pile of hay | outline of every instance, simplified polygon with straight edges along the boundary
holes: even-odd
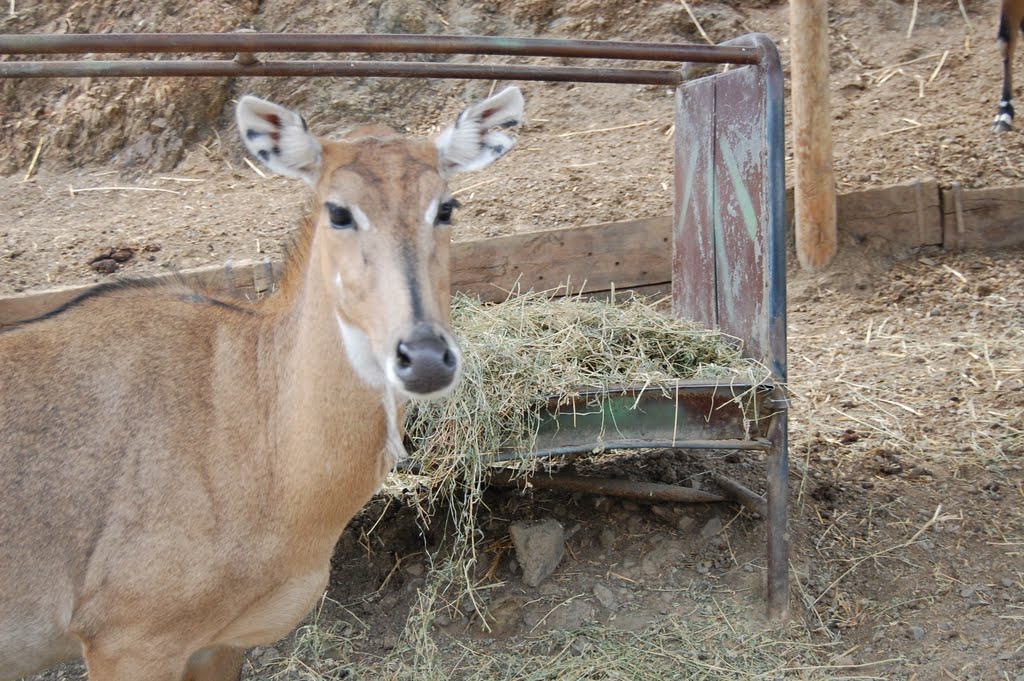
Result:
[[[584,388],[608,388],[627,384],[664,387],[669,392],[677,380],[698,378],[759,384],[768,377],[767,368],[742,356],[738,340],[660,311],[658,305],[633,297],[624,302],[589,301],[579,296],[552,298],[548,293],[527,293],[498,304],[484,303],[476,298],[458,294],[453,300],[452,323],[464,356],[464,374],[458,389],[446,399],[416,407],[408,416],[407,431],[418,473],[429,478],[433,492],[446,497],[457,488],[479,481],[489,460],[503,447],[529,454],[542,418],[541,408],[554,396],[565,404]]]

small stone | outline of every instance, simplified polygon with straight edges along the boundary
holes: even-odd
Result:
[[[603,550],[608,551],[612,550],[615,546],[617,535],[611,528],[605,527],[599,533],[598,538],[598,542]]]
[[[671,507],[663,506],[653,506],[649,509],[651,513],[658,518],[670,524],[670,525],[675,523],[675,515]]]
[[[908,633],[911,638],[916,641],[920,641],[924,638],[926,633],[925,629],[919,626],[910,626],[908,629]]]
[[[689,516],[682,516],[676,521],[675,528],[681,533],[688,534],[692,532],[696,524],[695,519]]]
[[[611,611],[617,610],[619,606],[618,600],[610,588],[603,584],[598,583],[594,585],[593,590],[594,595],[601,606]]]
[[[517,559],[523,570],[523,583],[533,587],[538,586],[554,572],[565,553],[565,532],[561,524],[551,518],[532,525],[522,522],[514,523],[509,527]]]
[[[701,538],[708,539],[721,532],[723,526],[720,517],[714,516],[704,524],[701,530]]]

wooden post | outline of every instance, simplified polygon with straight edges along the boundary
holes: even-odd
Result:
[[[829,66],[827,0],[790,0],[790,33],[794,144],[796,249],[800,263],[807,270],[815,271],[823,269],[830,264],[837,250],[836,203],[832,159],[831,115],[829,85]]]

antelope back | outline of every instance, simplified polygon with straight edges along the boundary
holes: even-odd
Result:
[[[462,367],[459,352],[449,326],[449,256],[453,211],[458,206],[445,181],[456,173],[484,168],[507,152],[515,141],[493,128],[515,126],[521,119],[524,99],[517,88],[509,88],[464,110],[454,123],[432,140],[410,141],[385,128],[369,127],[355,129],[336,142],[312,135],[300,114],[248,95],[239,102],[237,112],[238,127],[248,150],[273,171],[305,180],[315,191],[313,212],[303,238],[308,260],[305,294],[321,297],[333,320],[351,364],[366,383],[390,387],[405,397],[426,398],[444,394],[455,385]]]

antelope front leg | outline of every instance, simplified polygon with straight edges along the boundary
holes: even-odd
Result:
[[[87,649],[84,655],[88,672],[88,681],[139,681],[144,679],[148,681],[182,681],[184,663],[178,659],[170,659],[165,655],[160,655],[158,651],[133,650],[126,652],[122,650]]]
[[[238,648],[222,646],[217,646],[198,651],[190,658],[183,681],[239,681],[245,650]]]

